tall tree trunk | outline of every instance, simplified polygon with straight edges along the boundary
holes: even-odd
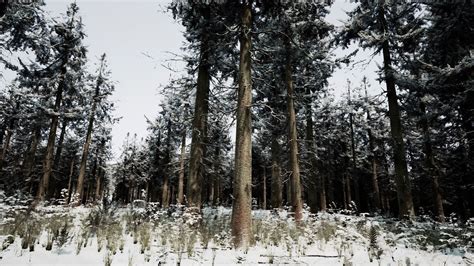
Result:
[[[390,126],[393,145],[394,156],[395,176],[399,209],[399,214],[400,218],[407,218],[412,219],[415,215],[410,182],[407,166],[405,150],[405,146],[403,138],[402,127],[398,99],[395,86],[395,80],[392,71],[392,66],[389,43],[387,39],[382,43],[383,63],[389,109]],[[385,18],[384,4],[384,0],[380,0],[379,15],[379,22],[384,32],[387,32],[387,26]]]
[[[371,162],[372,172],[372,191],[373,189],[372,196],[372,200],[375,207],[377,211],[381,211],[381,202],[380,191],[378,182],[377,163],[377,158],[375,152],[375,141],[370,126],[369,126],[367,131],[369,140],[369,144],[370,154],[369,158]],[[368,107],[369,105],[367,89],[367,81],[366,77],[363,77],[364,88],[365,92],[365,100]],[[368,109],[367,112],[367,122],[370,124],[372,119],[371,120],[370,110]]]
[[[68,183],[68,187],[67,191],[68,193],[67,197],[66,204],[69,204],[71,199],[72,191],[72,182],[74,170],[75,159],[73,157],[71,160],[70,167]]]
[[[320,187],[319,197],[321,198],[319,200],[320,204],[320,211],[325,212],[327,208],[326,189],[326,174],[321,174],[323,175],[320,175],[321,180]]]
[[[168,208],[169,206],[169,194],[168,196],[169,188],[169,178],[167,173],[166,172],[163,179],[162,192],[162,207],[164,208]]]
[[[357,167],[356,157],[355,144],[354,122],[354,120],[352,111],[351,96],[351,92],[350,81],[348,81],[348,105],[350,109],[349,117],[350,129],[351,145],[352,165],[352,169],[350,177],[354,186],[354,193],[356,206],[359,207],[360,203],[359,184],[358,180]],[[351,187],[349,182],[348,190],[349,188],[349,191]]]
[[[350,208],[352,203],[351,183],[350,175],[347,172],[344,176],[345,178],[346,197],[347,208]]]
[[[58,173],[60,177],[61,176],[63,175],[57,171],[59,171],[59,166],[61,158],[63,145],[68,122],[68,120],[64,118],[61,127],[60,135],[56,146],[56,151],[54,157],[53,166],[53,170],[51,175],[53,179],[50,179],[47,197],[49,198],[53,198],[57,196],[57,190],[61,188],[58,184],[60,180],[59,180]]]
[[[318,179],[317,168],[316,145],[314,138],[312,112],[311,100],[306,100],[305,106],[306,112],[305,111],[306,119],[306,139],[307,151],[310,163],[309,183],[308,192],[308,203],[311,211],[315,213],[318,209],[318,199],[320,188],[318,191]],[[309,89],[305,91],[307,95],[311,95],[311,91]]]
[[[53,111],[54,113],[52,116],[50,126],[47,144],[45,157],[43,163],[43,174],[40,180],[37,196],[37,200],[44,201],[46,196],[49,185],[49,181],[53,168],[53,159],[57,128],[58,127],[59,117],[58,113],[61,105],[62,99],[63,90],[65,86],[65,77],[67,69],[64,64],[61,69],[60,79],[56,95],[55,103]]]
[[[239,83],[238,93],[237,110],[236,142],[235,149],[235,174],[233,182],[233,203],[231,224],[234,243],[236,248],[246,249],[253,243],[251,208],[252,174],[252,141],[251,137],[252,133],[251,122],[252,85],[251,80],[251,38],[252,22],[251,5],[250,0],[246,0],[242,5],[240,44]]]
[[[435,208],[437,215],[437,219],[441,222],[445,222],[445,218],[443,205],[442,198],[439,185],[439,177],[440,173],[436,163],[433,149],[431,139],[429,124],[428,120],[426,116],[426,108],[425,104],[422,99],[419,99],[419,105],[422,117],[420,121],[423,134],[423,139],[425,158],[429,176],[430,176],[433,190],[433,196]]]
[[[53,168],[57,167],[59,165],[61,158],[64,140],[65,139],[65,135],[68,123],[68,121],[66,118],[64,119],[63,120],[60,135],[58,142],[56,146],[56,151],[54,159]]]
[[[29,184],[33,183],[32,177],[33,171],[35,164],[35,160],[37,148],[40,141],[41,135],[41,128],[40,124],[35,124],[31,135],[31,139],[30,146],[25,156],[25,160],[24,167],[23,169],[25,178]]]
[[[272,166],[271,192],[271,200],[272,208],[281,208],[283,201],[283,188],[281,171],[280,160],[279,158],[280,154],[280,147],[276,135],[273,135],[272,140],[271,152]]]
[[[303,208],[302,203],[302,197],[300,175],[300,171],[298,159],[298,146],[297,137],[296,116],[294,104],[294,87],[292,75],[292,68],[291,45],[289,37],[285,37],[286,55],[285,75],[285,79],[287,90],[287,104],[288,112],[289,134],[290,160],[291,174],[290,178],[291,190],[291,201],[296,222],[300,222],[302,219],[302,212]]]
[[[170,167],[171,161],[171,133],[172,135],[171,128],[172,124],[171,123],[171,118],[168,117],[167,126],[167,133],[166,148],[165,163],[165,167],[163,183],[162,190],[162,207],[164,208],[168,208],[169,206],[169,196],[170,196],[169,192],[170,188],[169,183],[169,177],[171,173],[171,165]]]
[[[373,203],[377,211],[381,210],[381,205],[380,192],[378,180],[378,169],[377,171],[378,166],[377,159],[375,154],[375,150],[374,139],[371,129],[369,127],[368,131],[369,143],[369,148],[371,151],[370,156],[372,172],[371,178],[372,176],[372,185],[373,195],[372,197]],[[370,115],[368,112],[367,117],[368,121],[370,119]]]
[[[102,189],[104,178],[103,173],[105,172],[104,168],[103,159],[104,149],[105,151],[106,140],[102,139],[98,148],[97,149],[96,159],[98,162],[97,169],[97,173],[95,178],[96,184],[96,189],[94,199],[100,201],[101,199]]]
[[[178,185],[178,189],[177,204],[180,205],[184,203],[184,187],[185,167],[185,159],[186,139],[186,130],[183,130],[181,143],[180,164],[179,176]]]
[[[99,75],[96,82],[95,92],[94,93],[92,107],[90,112],[87,131],[86,135],[86,139],[83,147],[83,151],[80,164],[79,173],[76,189],[76,193],[79,197],[79,201],[78,204],[82,204],[84,199],[83,200],[84,194],[84,181],[86,170],[87,162],[89,151],[90,146],[92,138],[93,125],[94,123],[96,112],[97,107],[100,101],[100,88],[103,82],[102,75],[102,70],[104,66],[105,60],[105,53],[101,59],[101,65],[99,69]]]
[[[209,97],[210,80],[208,59],[209,55],[208,38],[207,32],[201,38],[200,56],[195,105],[194,115],[192,125],[192,137],[187,186],[187,199],[189,207],[200,209],[201,207],[202,181],[202,172],[201,168],[205,151],[205,147],[203,143],[206,137],[207,132],[207,120],[209,105],[208,101]],[[208,21],[210,14],[209,6],[203,12],[203,19]]]

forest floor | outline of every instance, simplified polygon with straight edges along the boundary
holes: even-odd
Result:
[[[287,211],[253,210],[253,227],[255,246],[241,252],[232,248],[230,232],[230,208],[203,208],[202,216],[185,212],[178,208],[163,210],[151,204],[144,208],[116,207],[72,207],[54,206],[38,207],[33,210],[23,207],[0,204],[0,265],[155,265],[168,264],[172,265],[287,264],[318,265],[474,265],[474,227],[472,223],[458,224],[453,220],[444,224],[421,218],[415,223],[380,217],[368,217],[364,215],[347,215],[335,213],[305,214],[303,223],[297,227]]]

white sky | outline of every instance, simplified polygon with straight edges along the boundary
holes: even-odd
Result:
[[[85,42],[89,51],[90,65],[94,64],[102,53],[107,53],[108,60],[112,75],[112,79],[117,82],[114,98],[117,103],[117,110],[116,114],[123,118],[113,131],[113,151],[117,156],[127,132],[143,137],[147,136],[145,115],[152,120],[157,114],[160,100],[159,87],[167,83],[173,73],[163,66],[172,56],[169,52],[179,54],[184,40],[182,35],[183,29],[181,25],[173,20],[170,12],[164,13],[168,0],[77,0],[87,35]],[[367,75],[370,79],[375,80],[376,65],[374,61],[368,65],[361,65],[353,69],[342,69],[335,72],[329,83],[339,95],[346,90],[346,81],[348,77],[354,85],[358,85],[363,75]],[[341,25],[340,20],[345,20],[346,16],[343,10],[349,10],[355,5],[347,0],[336,0],[327,19],[331,23]],[[46,10],[50,12],[51,16],[56,16],[65,12],[67,6],[73,0],[46,0]],[[359,60],[370,57],[370,51],[360,53]],[[372,90],[379,93],[380,85],[373,80]],[[336,53],[339,57],[348,52],[338,49]]]

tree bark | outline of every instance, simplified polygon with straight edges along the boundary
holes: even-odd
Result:
[[[185,167],[185,159],[186,139],[186,130],[183,130],[181,143],[180,164],[179,176],[178,185],[178,189],[177,204],[180,205],[184,203],[184,187]]]
[[[208,36],[206,33],[201,36],[200,59],[198,71],[198,76],[196,94],[194,115],[192,125],[192,136],[188,178],[187,183],[187,195],[188,207],[200,209],[202,204],[201,200],[202,188],[202,172],[201,168],[205,151],[205,147],[203,143],[206,137],[207,131],[207,121],[209,105],[208,101],[209,97],[210,81],[208,56],[209,58]],[[209,7],[206,7],[203,12],[203,19],[208,21],[210,14]]]
[[[285,39],[286,53],[285,79],[287,90],[287,104],[288,112],[289,134],[290,160],[291,174],[290,178],[291,182],[291,201],[296,222],[300,222],[302,219],[302,212],[303,208],[302,203],[302,197],[300,175],[300,171],[298,159],[297,127],[296,126],[296,116],[294,104],[294,88],[292,74],[291,44],[288,35]]]
[[[399,210],[399,217],[412,219],[415,215],[410,182],[407,166],[405,150],[405,146],[403,138],[402,127],[398,99],[395,87],[395,80],[392,71],[392,66],[389,43],[387,39],[382,44],[383,60],[383,64],[389,109],[390,124],[394,155],[395,177]],[[385,19],[384,0],[380,0],[379,15],[379,21],[384,32],[387,32],[387,27]]]
[[[231,223],[233,240],[236,248],[246,249],[253,243],[251,208],[252,174],[252,146],[251,109],[252,97],[251,68],[251,38],[252,22],[251,5],[250,1],[245,1],[242,6],[240,44],[239,82],[237,108],[236,144],[235,147],[235,174],[233,182],[233,203]]]

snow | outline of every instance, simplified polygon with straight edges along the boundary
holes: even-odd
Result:
[[[364,265],[470,265],[474,260],[472,245],[473,225],[439,224],[431,221],[409,223],[387,218],[323,213],[315,215],[306,212],[303,223],[298,227],[294,222],[289,211],[283,210],[253,210],[253,229],[256,245],[248,250],[239,251],[232,248],[230,229],[231,209],[223,207],[202,209],[202,217],[178,208],[163,211],[150,204],[148,208],[112,207],[107,213],[97,207],[69,207],[55,206],[39,207],[18,224],[21,211],[16,207],[2,206],[2,216],[0,220],[0,242],[3,246],[0,256],[0,265],[111,265],[144,265],[177,264],[187,265],[272,264],[337,265],[345,264]],[[34,252],[21,247],[22,240],[18,233],[23,226],[33,225],[28,232],[40,231],[38,240],[34,241]],[[67,233],[59,235],[53,242],[52,251],[45,250],[55,227],[55,221],[58,228],[68,228]],[[11,224],[17,226],[14,242],[9,244],[11,228]],[[70,221],[69,227],[64,225],[66,221]]]

